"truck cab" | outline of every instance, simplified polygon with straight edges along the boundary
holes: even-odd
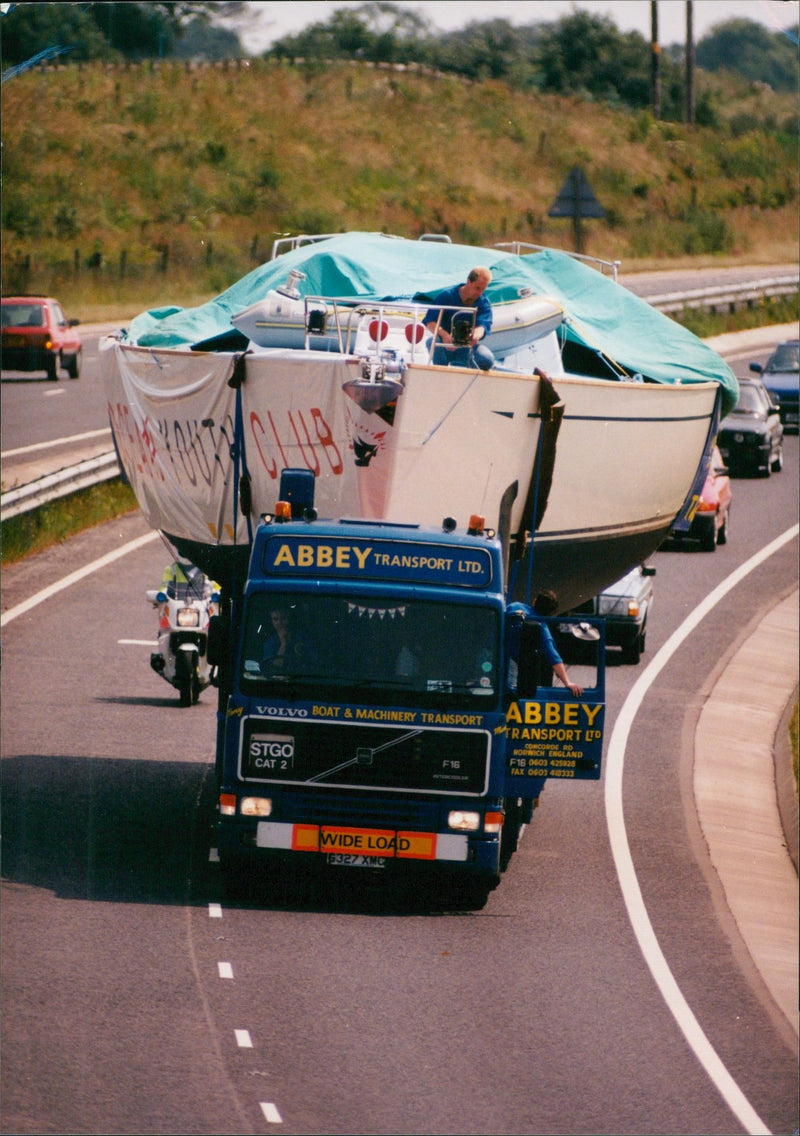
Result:
[[[518,684],[530,684],[536,635],[520,633],[525,621],[517,603],[513,617],[506,610],[503,555],[500,543],[477,516],[460,533],[448,519],[440,529],[355,520],[296,519],[281,506],[255,532],[247,583],[233,609],[218,734],[219,854],[224,866],[236,871],[244,859],[262,859],[266,870],[282,861],[384,873],[432,874],[451,880],[470,907],[481,907],[500,879],[551,769],[531,731],[555,733],[554,721],[587,721],[569,691],[554,692],[550,711],[542,709],[541,690],[519,690]],[[539,708],[532,712],[525,695],[534,694]],[[579,726],[560,728],[575,738]],[[594,708],[591,724],[602,727]]]

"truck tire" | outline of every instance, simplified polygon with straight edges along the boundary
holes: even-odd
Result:
[[[494,888],[491,882],[478,878],[468,878],[458,881],[453,887],[454,901],[447,906],[454,910],[480,910],[484,908],[491,892]]]
[[[505,815],[501,837],[500,860],[500,869],[502,873],[506,871],[513,856],[518,848],[521,835],[524,826],[522,818],[522,801],[518,799],[506,799],[505,806]]]

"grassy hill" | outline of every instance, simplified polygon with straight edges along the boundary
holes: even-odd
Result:
[[[584,224],[585,252],[622,261],[626,271],[659,263],[776,262],[796,260],[798,244],[798,148],[796,100],[761,87],[718,88],[719,128],[689,127],[579,99],[520,94],[499,82],[470,83],[452,76],[342,64],[322,68],[252,62],[194,69],[176,62],[112,68],[98,64],[49,68],[18,75],[3,85],[2,289],[54,292],[82,320],[169,303],[188,305],[207,299],[268,258],[274,237],[285,233],[381,230],[411,237],[427,231],[448,232],[454,241],[485,244],[514,239],[572,248],[571,222],[546,215],[572,166],[581,166],[607,216]]]

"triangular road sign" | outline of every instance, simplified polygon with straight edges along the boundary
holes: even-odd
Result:
[[[605,216],[604,211],[597,200],[582,170],[578,167],[573,167],[555,201],[548,211],[548,217],[585,218],[601,218]]]

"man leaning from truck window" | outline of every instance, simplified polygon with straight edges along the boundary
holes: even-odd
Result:
[[[444,290],[435,296],[436,307],[431,307],[426,313],[423,321],[431,334],[435,333],[441,305],[448,308],[475,308],[475,322],[470,336],[462,344],[458,334],[457,312],[450,310],[442,310],[433,361],[437,365],[476,366],[482,370],[490,370],[494,365],[494,355],[483,341],[492,329],[492,306],[484,293],[491,280],[491,272],[487,267],[479,266],[471,270],[465,283]]]
[[[542,649],[547,662],[565,687],[570,690],[574,697],[581,697],[583,693],[583,687],[575,683],[570,679],[565,665],[556,647],[550,628],[544,622],[540,622],[542,637]],[[552,615],[557,611],[558,605],[557,596],[551,591],[546,591],[537,596],[532,607],[536,614],[545,617]]]

